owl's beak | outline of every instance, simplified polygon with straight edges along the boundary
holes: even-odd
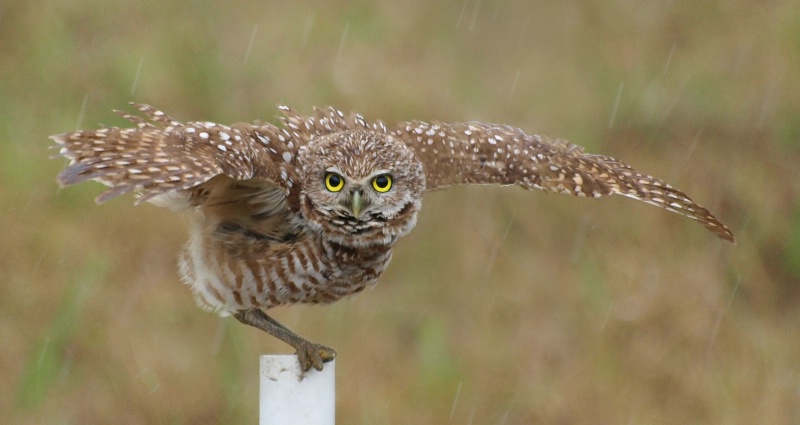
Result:
[[[351,204],[351,210],[355,218],[358,218],[361,212],[363,205],[363,201],[361,195],[361,190],[356,190],[352,193]]]

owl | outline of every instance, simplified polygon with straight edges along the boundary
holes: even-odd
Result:
[[[141,202],[190,212],[190,237],[179,257],[180,277],[192,289],[201,307],[261,329],[295,348],[302,371],[319,370],[336,355],[334,349],[303,339],[265,313],[267,309],[281,305],[301,303],[325,304],[347,297],[375,284],[390,262],[394,245],[414,228],[425,192],[460,184],[511,185],[591,198],[616,194],[636,199],[696,220],[719,238],[734,242],[732,232],[705,209],[678,190],[611,157],[586,153],[581,147],[562,140],[527,134],[516,127],[475,122],[452,123],[412,121],[389,126],[380,121],[368,121],[358,114],[346,114],[332,107],[317,109],[308,117],[281,105],[280,126],[262,122],[222,125],[211,122],[182,123],[148,105],[133,104],[144,117],[115,111],[134,125],[130,128],[106,127],[51,136],[69,164],[57,177],[62,187],[92,179],[110,187],[95,199],[99,203],[133,191]]]

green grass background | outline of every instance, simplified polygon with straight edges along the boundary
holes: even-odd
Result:
[[[254,330],[200,311],[176,274],[175,255],[187,235],[181,216],[149,205],[134,207],[130,196],[96,207],[97,183],[59,190],[54,180],[65,161],[49,161],[48,134],[124,123],[110,111],[132,101],[150,103],[181,120],[246,121],[274,118],[278,102],[309,113],[313,105],[332,105],[390,122],[414,119],[493,121],[572,140],[592,151],[617,157],[680,187],[731,227],[739,242],[734,246],[720,241],[689,220],[625,199],[589,200],[492,187],[460,187],[427,195],[417,229],[397,246],[394,262],[376,289],[331,306],[276,308],[275,317],[308,338],[337,348],[337,422],[344,424],[625,424],[800,424],[800,4],[793,0],[636,2],[623,0],[544,2],[500,0],[419,1],[155,1],[5,0],[0,3],[0,345],[0,422],[27,424],[167,424],[256,423],[259,354],[291,352],[287,346]]]

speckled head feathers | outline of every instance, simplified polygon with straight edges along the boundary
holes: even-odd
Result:
[[[408,233],[416,223],[416,215],[420,208],[422,194],[425,189],[425,176],[420,162],[412,150],[389,134],[363,130],[348,130],[312,138],[299,152],[298,159],[304,192],[301,196],[301,209],[312,226],[318,227],[328,235],[339,235],[335,238],[339,243],[361,245],[386,244]],[[335,192],[326,187],[325,177],[332,172],[342,179],[342,188]],[[388,176],[392,184],[385,192],[376,190],[370,183],[379,176]],[[350,206],[357,191],[362,208],[356,217]]]

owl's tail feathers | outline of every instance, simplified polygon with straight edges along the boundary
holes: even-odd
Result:
[[[651,176],[637,172],[627,165],[616,162],[618,166],[611,168],[617,184],[610,184],[612,193],[621,195],[653,205],[681,215],[697,221],[709,231],[724,240],[735,243],[735,238],[730,230],[705,208],[697,204],[684,193],[674,188],[665,182]]]

